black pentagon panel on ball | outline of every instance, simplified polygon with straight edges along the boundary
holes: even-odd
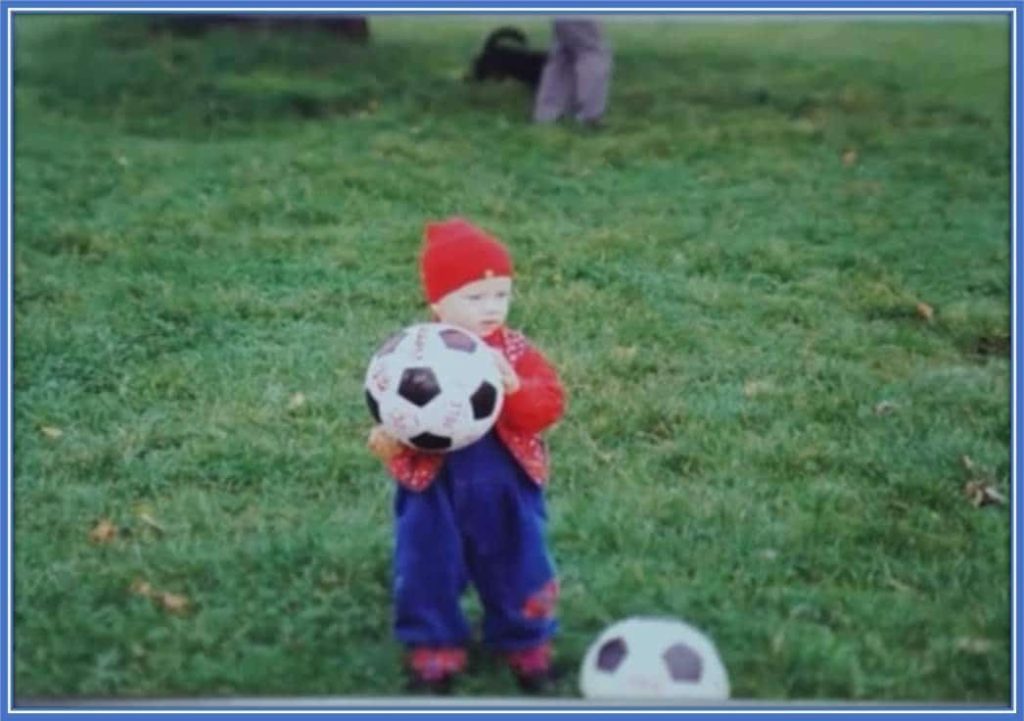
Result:
[[[369,391],[364,389],[365,396],[368,407],[372,416],[377,423],[381,423],[381,419],[379,405],[376,400]]]
[[[439,335],[443,343],[450,349],[457,350],[469,353],[475,349],[476,343],[469,335],[461,331],[454,329],[447,329],[440,332]]]
[[[619,666],[625,658],[628,650],[625,641],[620,638],[615,638],[607,641],[601,646],[598,652],[596,664],[598,669],[605,672],[610,673],[614,672]]]
[[[495,408],[497,400],[497,389],[490,383],[484,380],[470,398],[473,411],[473,416],[475,420],[486,418],[492,414]]]
[[[405,331],[399,331],[387,339],[377,350],[375,355],[378,357],[386,355],[394,351],[405,337]]]
[[[689,646],[683,643],[676,643],[668,648],[662,655],[672,679],[676,681],[683,681],[696,682],[700,681],[702,673],[702,662],[700,656]]]
[[[423,367],[409,367],[404,370],[398,388],[398,394],[416,406],[423,407],[442,392],[436,377],[431,368]]]
[[[428,432],[425,432],[408,439],[417,449],[428,451],[442,451],[450,448],[452,441],[450,438],[432,434]]]

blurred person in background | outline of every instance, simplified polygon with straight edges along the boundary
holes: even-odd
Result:
[[[588,19],[562,19],[553,20],[553,41],[542,74],[535,100],[534,122],[551,123],[568,114],[587,127],[599,127],[606,108],[612,64],[612,51],[604,36],[600,22]]]

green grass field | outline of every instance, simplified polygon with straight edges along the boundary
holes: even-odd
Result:
[[[551,541],[564,587],[559,657],[571,671],[560,693],[576,695],[575,667],[604,625],[637,613],[684,617],[716,638],[739,698],[1008,702],[1010,690],[1010,513],[1007,505],[974,506],[962,489],[977,480],[1009,496],[1009,27],[1001,21],[619,22],[608,24],[617,62],[606,130],[530,126],[527,91],[511,84],[467,86],[460,77],[486,31],[507,18],[372,18],[369,45],[348,44],[316,32],[213,32],[199,39],[147,33],[144,18],[18,15],[15,21],[14,676],[17,698],[402,694],[398,647],[390,638],[391,483],[362,446],[369,423],[360,385],[369,354],[391,330],[425,317],[415,266],[423,221],[462,213],[505,239],[520,269],[511,324],[524,329],[558,366],[572,398],[566,420],[552,432]],[[460,693],[479,697],[517,693],[500,664],[478,647]],[[541,46],[549,39],[545,18],[515,18]]]

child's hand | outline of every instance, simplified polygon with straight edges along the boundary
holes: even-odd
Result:
[[[517,374],[507,359],[501,351],[492,348],[504,388],[505,394],[512,394],[520,390],[521,382]]]
[[[403,451],[404,447],[399,441],[385,431],[382,425],[378,425],[371,429],[367,442],[367,446],[372,453],[379,458],[382,462],[386,463]]]

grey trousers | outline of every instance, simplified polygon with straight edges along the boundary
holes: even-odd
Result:
[[[599,23],[592,20],[555,20],[553,24],[553,40],[535,98],[534,120],[541,123],[554,121],[567,114],[572,114],[579,122],[592,123],[600,120],[606,109],[612,62],[611,48],[605,40]]]

